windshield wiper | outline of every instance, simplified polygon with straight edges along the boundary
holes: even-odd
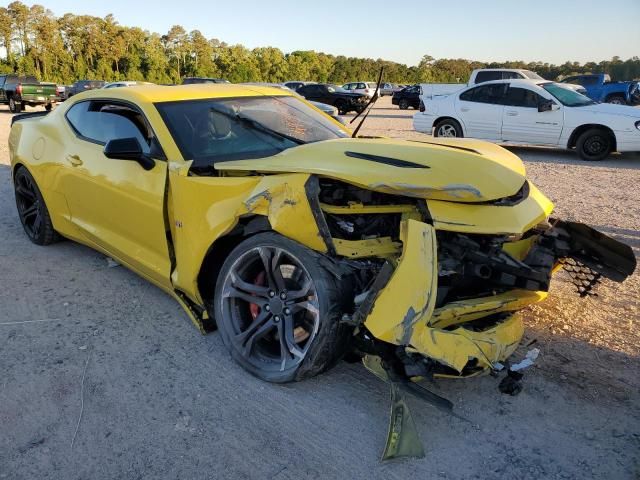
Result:
[[[376,88],[374,94],[365,107],[352,119],[350,123],[353,123],[362,113],[366,111],[366,112],[360,123],[358,125],[353,132],[352,138],[356,138],[359,131],[371,110],[373,105],[377,100],[383,74],[384,67],[381,67]]]
[[[229,107],[225,108],[215,106],[210,108],[210,110],[221,114],[249,125],[255,129],[260,131],[280,140],[288,140],[300,145],[307,143],[300,139],[278,131],[271,128],[254,119],[253,119],[242,114]]]

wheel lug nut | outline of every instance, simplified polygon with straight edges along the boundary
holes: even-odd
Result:
[[[267,312],[271,310],[270,305],[267,305],[266,304],[265,309]]]
[[[282,292],[280,295],[280,298],[284,300],[287,297],[286,292]]]
[[[270,297],[274,297],[275,296],[275,292],[273,291],[269,291],[269,293],[268,293]]]
[[[280,318],[277,314],[274,318],[274,320],[276,323],[280,321]]]
[[[284,310],[284,314],[286,315],[290,315],[291,312],[289,308],[285,308]]]

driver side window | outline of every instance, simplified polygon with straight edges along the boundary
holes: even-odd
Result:
[[[84,140],[103,145],[112,140],[126,138],[136,138],[140,144],[144,153],[153,155],[152,151],[158,151],[153,133],[141,113],[127,105],[106,101],[84,101],[76,104],[69,109],[66,114],[67,120],[77,135]]]

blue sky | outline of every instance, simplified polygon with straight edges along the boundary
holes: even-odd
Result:
[[[277,0],[228,0],[224,1],[180,0],[43,0],[26,4],[38,3],[50,9],[58,16],[68,12],[101,16],[112,13],[121,24],[164,33],[174,24],[181,24],[187,31],[198,29],[209,38],[217,38],[228,43],[240,43],[250,48],[261,46],[275,46],[286,52],[297,50],[313,50],[340,55],[380,58],[415,65],[425,53],[438,58],[463,58],[487,61],[522,60],[526,61],[539,60],[555,63],[609,59],[616,54],[625,59],[640,54],[640,0],[541,0],[535,1],[509,0],[488,0],[406,1],[400,2],[371,0],[357,1],[311,0],[292,2]]]

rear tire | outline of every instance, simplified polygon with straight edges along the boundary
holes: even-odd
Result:
[[[347,304],[346,299],[352,298],[348,278],[343,277],[339,285],[335,276],[322,266],[317,253],[287,238],[272,232],[258,234],[243,241],[229,254],[218,275],[213,305],[213,313],[223,341],[233,358],[247,371],[265,381],[279,383],[297,381],[314,376],[330,368],[344,353],[352,333],[350,328],[340,321]]]
[[[444,119],[439,122],[435,125],[434,132],[434,137],[452,138],[462,138],[463,134],[462,129],[460,125],[456,120],[452,119]]]
[[[15,101],[13,97],[12,96],[9,100],[9,109],[11,113],[20,113],[22,109],[22,105],[19,103]]]
[[[399,102],[399,108],[402,110],[406,110],[409,108],[409,104],[408,100],[404,99],[401,99]]]
[[[610,133],[605,130],[598,128],[593,128],[586,131],[579,136],[576,143],[576,149],[581,159],[588,161],[599,161],[604,159],[612,152],[613,140]]]
[[[31,173],[25,167],[19,167],[16,171],[14,177],[14,189],[18,213],[25,232],[30,240],[35,244],[45,246],[56,242],[61,238],[54,228],[47,207],[40,191]]]

